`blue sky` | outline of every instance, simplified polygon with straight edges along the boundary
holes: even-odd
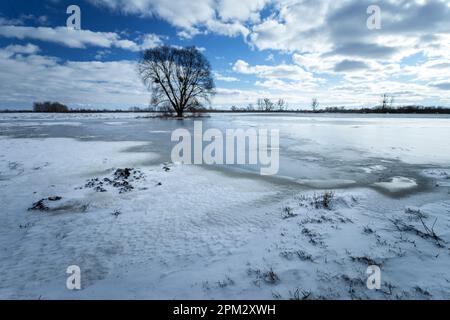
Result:
[[[245,106],[261,97],[286,100],[291,107],[306,107],[317,96],[322,106],[370,106],[378,103],[382,93],[392,94],[397,104],[418,104],[450,106],[450,2],[438,0],[395,0],[381,1],[347,0],[338,1],[316,0],[129,0],[94,0],[74,1],[52,0],[3,0],[0,5],[0,108],[30,108],[33,101],[53,100],[65,103],[72,107],[123,108],[149,105],[150,95],[137,77],[136,63],[142,50],[163,44],[181,46],[196,46],[206,55],[213,67],[217,90],[213,103],[216,107]],[[68,5],[78,5],[81,10],[81,30],[68,30],[66,25]],[[374,4],[380,8],[381,28],[372,30],[367,27],[368,7]]]

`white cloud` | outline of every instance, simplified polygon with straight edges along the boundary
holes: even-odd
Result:
[[[111,32],[96,32],[88,30],[75,30],[65,27],[58,27],[54,28],[46,27],[36,27],[14,26],[9,25],[7,26],[0,26],[0,36],[19,39],[30,39],[55,43],[72,48],[85,48],[88,46],[93,46],[103,48],[110,48],[114,47],[132,51],[137,51],[163,44],[159,36],[152,34],[144,35],[142,45],[127,39],[122,39],[117,33]]]
[[[301,81],[302,80],[313,80],[313,75],[297,65],[292,65],[282,64],[274,66],[264,65],[259,65],[251,66],[246,62],[242,60],[239,60],[234,63],[233,70],[238,73],[250,75],[254,75],[261,78],[266,78],[285,79]]]
[[[260,11],[272,0],[179,0],[175,1],[161,0],[88,0],[93,4],[106,7],[129,14],[136,14],[142,16],[156,16],[181,29],[178,35],[183,38],[190,38],[196,35],[211,32],[228,36],[233,36],[242,35],[245,37],[249,34],[249,30],[245,25],[246,22],[256,22],[260,20]]]
[[[225,76],[217,72],[214,73],[214,78],[219,81],[230,82],[238,82],[239,80],[238,78],[229,76]]]
[[[271,62],[275,61],[275,58],[273,54],[269,54],[265,60],[266,61]]]
[[[260,17],[259,13],[265,6],[270,1],[264,0],[219,0],[217,6],[217,10],[218,14],[223,20],[228,21],[238,21],[245,22],[249,20],[254,22],[259,21]]]
[[[72,61],[63,62],[56,58],[47,56],[36,55],[32,47],[9,46],[0,50],[0,83],[0,94],[3,104],[30,107],[34,101],[51,100],[59,101],[73,107],[83,106],[104,107],[125,107],[135,105],[147,106],[150,96],[138,77],[136,63],[129,61],[114,61],[110,62],[90,61],[86,62]],[[11,56],[11,52],[22,53]]]
[[[40,51],[40,49],[38,46],[28,43],[30,44],[24,45],[11,45],[7,46],[4,50],[4,52],[9,53],[12,55],[15,54],[34,54]]]
[[[39,25],[46,25],[48,22],[48,17],[44,15],[40,16],[36,16],[31,14],[22,14],[17,18],[6,18],[0,15],[0,25],[23,25],[27,22],[33,22],[38,24]]]

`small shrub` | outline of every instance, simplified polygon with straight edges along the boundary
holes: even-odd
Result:
[[[279,278],[277,274],[274,272],[272,268],[270,268],[270,269],[262,274],[262,279],[267,283],[272,284],[276,284],[278,281],[279,283]]]
[[[112,213],[111,214],[111,215],[117,218],[122,214],[121,211],[117,210],[116,210]]]
[[[282,208],[282,217],[283,219],[287,219],[295,217],[296,215],[293,208],[288,206],[286,206]]]
[[[295,200],[298,201],[299,207],[307,208],[322,209],[327,209],[331,210],[333,202],[335,198],[335,191],[327,191],[318,194],[314,193],[311,197],[311,195],[300,194],[295,196]]]
[[[332,206],[332,203],[335,197],[335,193],[332,191],[326,191],[322,194],[314,194],[313,199],[313,204],[316,209],[322,209],[322,208],[330,210]]]
[[[372,234],[374,233],[373,229],[368,226],[364,226],[364,233],[367,234]]]

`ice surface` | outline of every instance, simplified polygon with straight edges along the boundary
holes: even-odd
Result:
[[[319,188],[323,189],[332,188],[339,188],[351,186],[356,184],[356,181],[352,180],[336,179],[324,180],[302,179],[297,180],[298,184],[309,186],[313,188]]]
[[[384,182],[380,182],[374,183],[374,187],[375,186],[392,193],[396,193],[416,188],[418,186],[417,182],[413,179],[402,177],[394,177],[389,180],[390,181]]]

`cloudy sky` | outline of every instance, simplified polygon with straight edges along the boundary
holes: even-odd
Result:
[[[376,1],[354,0],[100,0],[69,1],[59,0],[1,0],[0,5],[0,108],[30,108],[33,101],[50,100],[60,101],[74,107],[122,108],[148,105],[151,97],[137,77],[136,63],[142,50],[163,44],[181,46],[196,46],[205,54],[213,66],[217,89],[213,105],[225,107],[255,103],[258,97],[283,98],[293,107],[307,107],[315,96],[323,106],[370,106],[376,104],[384,92],[394,95],[397,104],[450,105],[450,0],[394,0]],[[78,5],[81,9],[81,30],[71,30],[66,27],[68,5]],[[381,10],[381,29],[367,28],[367,20],[371,16],[367,11],[370,5],[378,5]]]

